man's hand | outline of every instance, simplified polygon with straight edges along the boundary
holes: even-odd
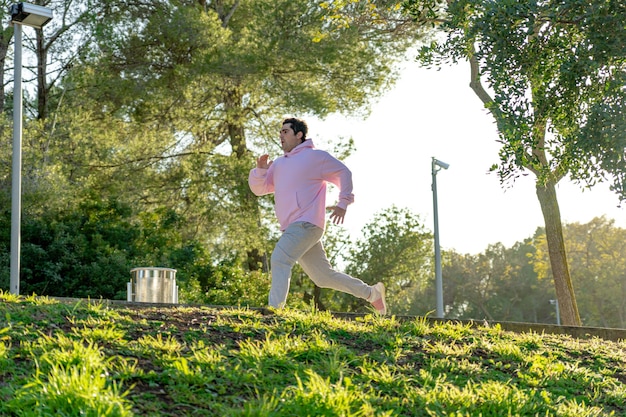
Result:
[[[266,169],[267,169],[272,165],[273,161],[268,161],[269,155],[265,154],[260,156],[257,160],[257,168]]]
[[[331,215],[330,216],[331,221],[335,224],[343,224],[345,215],[347,210],[337,206],[331,206],[326,208],[328,209],[326,210],[332,211]]]

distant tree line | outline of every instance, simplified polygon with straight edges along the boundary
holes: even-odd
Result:
[[[532,236],[507,248],[501,243],[490,244],[481,254],[463,254],[444,248],[442,273],[445,316],[452,319],[488,320],[556,324],[556,297],[547,247],[545,230],[539,227]],[[408,211],[393,207],[378,214],[363,230],[362,237],[355,243],[343,242],[343,247],[350,248],[342,261],[347,271],[370,281],[381,279],[389,289],[389,307],[394,314],[428,315],[435,313],[435,291],[432,237],[419,218]],[[566,251],[571,264],[574,289],[577,293],[582,323],[587,326],[626,328],[626,229],[615,226],[615,221],[600,216],[585,224],[573,223],[563,225]],[[321,290],[327,307],[343,311],[357,311],[358,304],[348,304],[353,300],[330,291]]]
[[[448,318],[526,322],[557,323],[556,312],[556,298],[547,250],[546,236],[543,228],[538,228],[534,235],[508,248],[499,243],[491,245],[482,253],[477,255],[461,254],[451,251],[444,251],[443,281],[446,310]],[[576,291],[583,325],[592,326],[626,328],[624,311],[626,304],[626,230],[615,226],[614,221],[601,217],[584,224],[573,223],[564,225],[565,246],[571,265],[573,285]]]

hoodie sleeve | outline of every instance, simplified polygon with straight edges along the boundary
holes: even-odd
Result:
[[[345,164],[340,161],[329,154],[328,153],[322,166],[322,175],[323,179],[335,185],[339,188],[339,199],[337,206],[343,209],[346,209],[348,205],[354,202],[353,186],[352,179],[352,174]]]
[[[260,196],[273,193],[274,191],[273,174],[273,168],[271,165],[269,169],[258,168],[254,168],[250,171],[248,180],[249,184],[251,190],[255,195]]]

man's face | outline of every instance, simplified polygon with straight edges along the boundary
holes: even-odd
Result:
[[[295,147],[301,143],[301,139],[302,133],[300,132],[296,135],[294,131],[291,126],[291,122],[283,125],[280,131],[280,135],[281,145],[284,152],[289,152],[295,148]]]

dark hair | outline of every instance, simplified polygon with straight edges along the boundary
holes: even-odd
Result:
[[[308,127],[305,121],[301,119],[295,118],[288,118],[283,121],[283,125],[286,124],[290,124],[293,131],[296,136],[299,131],[303,133],[301,140],[302,143],[306,140],[308,131]]]

